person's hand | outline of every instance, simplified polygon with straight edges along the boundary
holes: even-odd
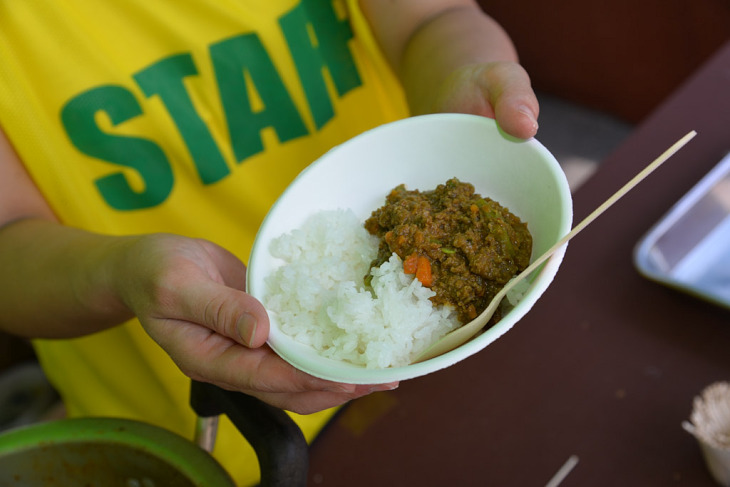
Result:
[[[228,251],[210,242],[169,235],[157,234],[130,240],[120,269],[119,293],[125,303],[138,318],[149,335],[168,353],[183,372],[193,379],[211,383],[228,390],[236,390],[256,397],[274,406],[300,413],[306,414],[333,407],[374,391],[394,389],[398,384],[358,386],[320,380],[296,369],[277,356],[266,344],[269,328],[268,316],[261,303],[245,292],[245,265]]]
[[[433,112],[453,112],[480,115],[496,119],[501,128],[511,135],[521,138],[530,138],[536,134],[538,127],[537,119],[539,112],[539,103],[531,87],[528,73],[517,63],[505,61],[462,67],[450,75],[441,85],[432,105],[428,111]]]
[[[531,87],[529,77],[520,64],[514,45],[505,30],[481,8],[476,0],[401,0],[396,2],[384,0],[360,0],[360,5],[367,20],[387,59],[403,86],[411,113],[415,115],[438,112],[460,112],[495,118],[504,131],[515,137],[526,138],[534,136],[537,130],[538,103]]]

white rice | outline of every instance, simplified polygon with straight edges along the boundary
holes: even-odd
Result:
[[[279,237],[271,243],[270,253],[285,263],[266,279],[265,307],[278,314],[281,330],[299,342],[310,345],[323,356],[371,368],[407,366],[430,345],[450,331],[459,326],[455,313],[451,307],[434,307],[429,299],[435,294],[412,276],[404,274],[401,259],[395,254],[377,269],[373,269],[372,289],[365,288],[363,279],[377,254],[378,240],[364,229],[363,224],[350,210],[321,211],[308,219],[301,228]]]

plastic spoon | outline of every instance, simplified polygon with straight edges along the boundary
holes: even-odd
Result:
[[[439,356],[456,348],[469,340],[481,330],[488,323],[504,297],[510,290],[541,265],[556,251],[564,245],[628,192],[681,148],[697,134],[693,130],[680,139],[609,198],[548,250],[537,258],[524,270],[510,281],[498,292],[484,311],[472,321],[449,333],[432,345],[416,359],[414,363],[421,362]]]

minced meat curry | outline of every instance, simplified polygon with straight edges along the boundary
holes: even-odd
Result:
[[[394,251],[403,260],[405,272],[416,276],[424,286],[430,287],[436,294],[431,300],[435,305],[446,304],[456,308],[460,322],[465,323],[475,318],[510,279],[529,265],[532,248],[532,238],[525,223],[495,201],[476,194],[473,185],[454,178],[430,191],[407,190],[403,184],[394,188],[386,199],[386,204],[373,212],[365,224],[366,230],[380,238],[379,254],[371,267],[376,267],[388,260]]]

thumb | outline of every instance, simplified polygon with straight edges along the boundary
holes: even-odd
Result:
[[[518,63],[494,63],[484,73],[487,83],[490,102],[494,108],[496,120],[504,130],[514,136],[525,139],[534,136],[538,129],[537,119],[539,112],[539,104],[532,88],[528,74]]]
[[[183,298],[189,317],[182,318],[206,327],[243,345],[250,348],[256,348],[261,346],[266,342],[269,332],[269,319],[266,311],[262,304],[252,296],[242,291],[228,287],[215,281],[207,281],[203,284],[197,286]]]

